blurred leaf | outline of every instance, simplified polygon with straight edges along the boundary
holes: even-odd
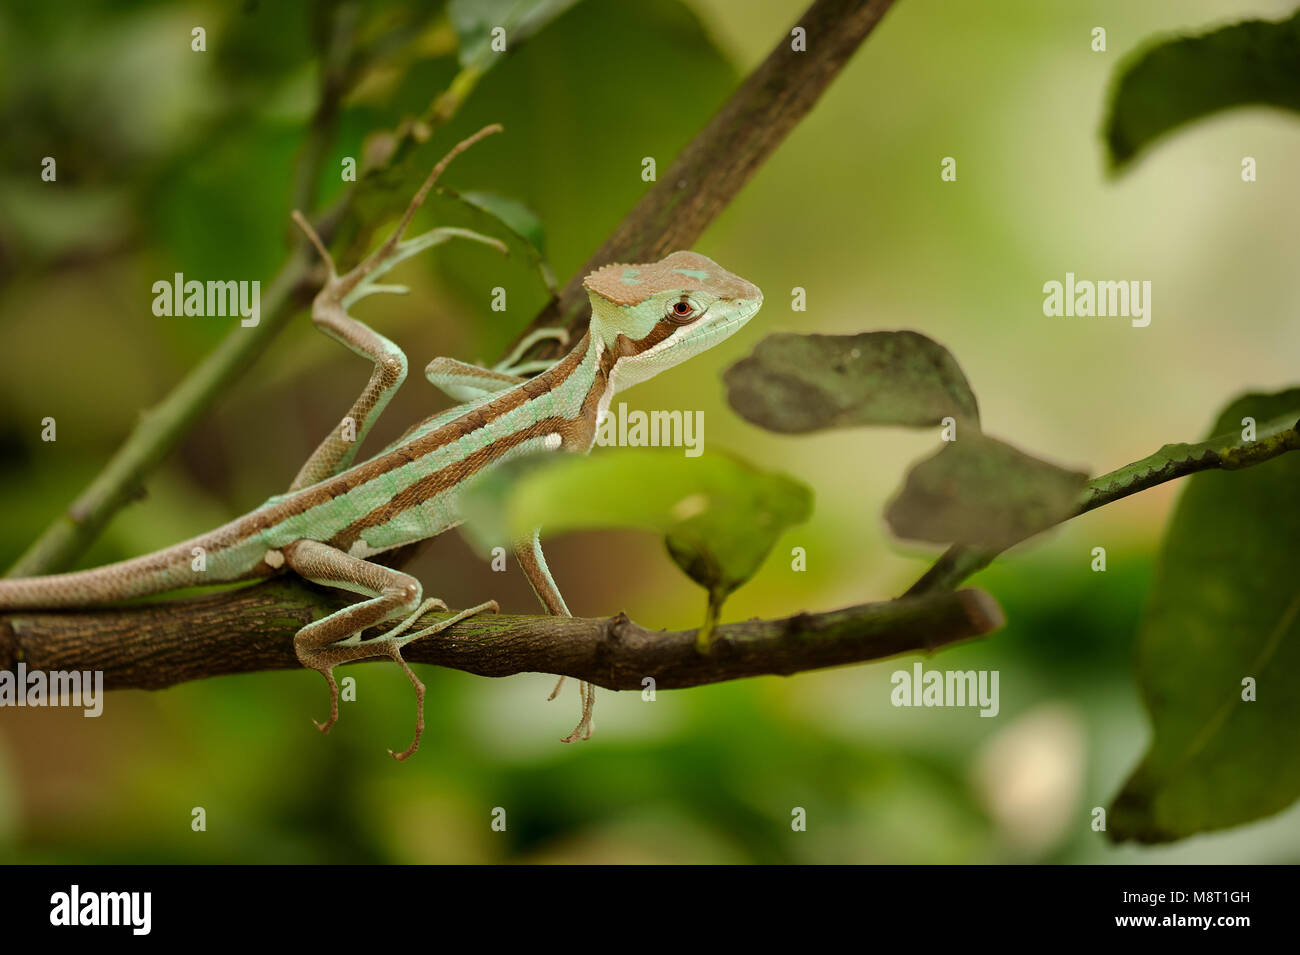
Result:
[[[744,419],[774,432],[801,433],[832,427],[879,426],[893,425],[919,427],[939,424],[945,416],[978,424],[978,404],[957,362],[944,347],[923,335],[909,331],[881,331],[852,335],[774,334],[761,341],[752,355],[733,365],[725,374],[729,403]]]
[[[235,127],[217,141],[175,156],[146,196],[146,226],[156,238],[163,276],[175,269],[194,279],[229,278],[266,279],[283,256],[289,206],[287,192],[301,138],[300,130],[291,124],[257,121]]]
[[[460,39],[459,61],[463,67],[472,67],[482,70],[489,69],[495,61],[495,52],[491,47],[493,28],[504,27],[508,48],[536,33],[574,4],[578,0],[453,0],[447,8],[453,27]]]
[[[245,2],[232,7],[219,36],[208,38],[214,47],[213,54],[214,65],[229,85],[264,90],[268,82],[305,66],[311,56],[327,43],[321,36],[340,4],[336,2],[312,2],[308,0],[276,0],[276,2]]]
[[[1122,167],[1160,136],[1180,126],[1218,111],[1244,105],[1270,105],[1300,111],[1300,13],[1282,22],[1247,21],[1200,35],[1169,40],[1146,50],[1123,66],[1113,92],[1105,132],[1113,169]]]
[[[1029,455],[1005,443],[969,430],[911,469],[902,489],[886,507],[886,520],[893,531],[901,537],[937,543],[959,543],[981,546],[1008,546],[1067,518],[1076,510],[1088,475],[1059,467]]]
[[[540,219],[534,211],[519,201],[490,192],[476,191],[459,192],[451,189],[439,189],[439,193],[461,202],[498,221],[520,240],[533,267],[537,270],[548,290],[553,295],[558,294],[558,286],[552,269],[544,254],[544,231]]]
[[[39,265],[49,260],[78,253],[89,254],[124,244],[137,227],[129,193],[125,187],[90,185],[59,190],[29,178],[25,180],[0,179],[0,236],[22,250],[23,255]]]
[[[638,528],[666,534],[670,556],[693,579],[709,591],[711,615],[715,615],[723,599],[755,573],[780,535],[789,527],[809,519],[813,497],[807,486],[783,475],[762,472],[737,459],[717,454],[690,459],[679,452],[644,449],[619,449],[587,457],[567,456],[530,459],[508,469],[498,469],[476,483],[467,494],[463,509],[472,541],[483,551],[507,541],[527,538],[538,525],[547,533],[600,528]]]
[[[1290,454],[1239,472],[1208,471],[1191,476],[1177,505],[1165,539],[1148,607],[1139,632],[1137,677],[1153,726],[1153,740],[1142,762],[1116,798],[1110,813],[1108,834],[1116,841],[1164,842],[1255,820],[1282,810],[1300,796],[1300,692],[1300,590],[1297,586],[1300,546],[1300,454]],[[1300,418],[1300,388],[1275,395],[1247,395],[1231,403],[1209,433],[1213,436],[1240,427],[1243,416],[1263,421],[1287,412]],[[1244,678],[1256,680],[1256,701],[1242,701]]]

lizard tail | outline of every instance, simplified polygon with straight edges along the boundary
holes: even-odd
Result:
[[[87,570],[62,574],[0,580],[0,611],[24,609],[54,609],[98,606],[194,585],[218,582],[213,575],[194,569],[192,549],[207,542],[201,538],[190,541],[143,556]]]

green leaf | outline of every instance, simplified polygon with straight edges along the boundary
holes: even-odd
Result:
[[[507,50],[540,30],[574,4],[578,0],[451,0],[448,11],[451,23],[460,41],[459,60],[462,67],[472,67],[482,71],[489,69],[500,54],[491,48],[493,29],[500,27],[505,30]]]
[[[1300,111],[1300,13],[1288,20],[1277,22],[1249,20],[1197,36],[1175,38],[1148,48],[1122,67],[1112,95],[1105,133],[1113,169],[1121,169],[1158,138],[1180,126],[1225,109],[1246,105],[1265,105]]]
[[[1068,518],[1076,511],[1088,476],[1081,472],[1069,471],[1029,455],[1005,443],[969,430],[911,469],[901,490],[886,507],[886,520],[893,531],[901,537],[937,543],[954,543],[990,547],[1006,547]]]
[[[956,360],[944,347],[925,336],[909,331],[881,331],[852,335],[774,334],[761,341],[752,355],[732,366],[725,374],[729,403],[744,419],[774,432],[803,433],[832,427],[889,426],[923,427],[937,425],[946,417],[978,425],[978,407],[972,391]]]
[[[1205,471],[1189,478],[1174,513],[1161,552],[1150,599],[1138,633],[1137,680],[1153,726],[1153,739],[1142,761],[1115,800],[1109,814],[1108,833],[1114,841],[1163,842],[1256,820],[1284,809],[1300,796],[1300,692],[1300,585],[1300,453],[1290,453],[1242,471]],[[1211,436],[1241,428],[1245,416],[1262,422],[1289,412],[1293,421],[1300,418],[1300,388],[1272,395],[1249,395],[1232,402],[1210,431]],[[1242,700],[1246,678],[1255,680],[1256,701]]]
[[[547,533],[600,528],[637,528],[665,534],[669,552],[680,568],[710,593],[710,627],[724,599],[758,570],[778,538],[790,527],[809,519],[813,497],[808,487],[784,475],[762,472],[733,457],[713,454],[690,459],[677,451],[619,449],[588,456],[534,457],[490,473],[468,489],[463,508],[471,541],[482,551],[528,536],[539,525]]]
[[[558,295],[558,285],[553,271],[544,254],[545,238],[541,220],[533,210],[519,201],[490,192],[478,191],[460,191],[444,188],[437,191],[441,194],[458,201],[490,217],[500,223],[520,241],[530,262],[540,275],[549,292],[553,295]]]

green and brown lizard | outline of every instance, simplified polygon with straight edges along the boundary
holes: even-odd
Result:
[[[647,265],[606,265],[584,279],[592,310],[589,329],[566,355],[531,378],[522,377],[535,363],[486,369],[439,357],[427,365],[426,376],[436,386],[465,403],[421,421],[397,441],[357,464],[357,448],[407,374],[407,358],[398,346],[347,313],[365,295],[401,289],[375,283],[398,262],[453,235],[476,237],[462,230],[437,229],[403,242],[402,236],[444,166],[458,152],[497,127],[489,127],[464,142],[434,168],[389,239],[351,271],[339,276],[328,252],[300,213],[293,214],[327,263],[330,275],[312,305],[312,319],[325,333],[375,363],[370,380],[341,423],[318,446],[285,493],[213,531],[145,556],[79,572],[0,581],[0,610],[92,607],[197,585],[250,581],[290,572],[311,581],[358,594],[363,599],[301,628],[293,642],[300,662],[324,675],[331,693],[330,717],[317,727],[326,732],[338,718],[339,690],[332,671],[341,663],[388,655],[405,671],[417,693],[416,735],[407,750],[392,755],[403,760],[416,751],[423,731],[424,686],[402,658],[401,647],[496,606],[492,600],[420,629],[412,628],[426,611],[447,605],[423,595],[422,584],[412,576],[369,560],[385,551],[440,534],[460,523],[459,496],[469,480],[513,457],[537,451],[588,452],[594,441],[599,420],[616,393],[684,361],[735,333],[757,312],[763,300],[759,288],[696,253],[680,251]],[[550,614],[569,615],[534,534],[513,549],[540,602]],[[568,741],[589,735],[594,686],[581,684],[582,715]],[[394,624],[378,637],[360,639],[367,628]],[[205,555],[205,569],[194,569],[196,547]]]

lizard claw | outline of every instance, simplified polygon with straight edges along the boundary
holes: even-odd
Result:
[[[321,733],[327,733],[337,721],[339,716],[339,689],[333,674],[333,667],[318,669],[326,680],[330,689],[331,699],[330,716],[323,724],[313,718],[312,722]]]
[[[579,721],[572,732],[560,740],[564,743],[572,743],[580,739],[585,740],[590,739],[593,728],[592,715],[595,699],[595,684],[582,681],[580,685],[580,691],[582,707]],[[564,680],[562,676],[550,698],[553,700]]]
[[[547,702],[553,701],[557,696],[562,688],[567,677],[563,676],[560,676],[552,691],[547,698]]]
[[[415,735],[407,749],[399,753],[389,749],[388,754],[398,761],[404,761],[414,754],[418,749],[425,726],[424,717],[424,707],[426,688],[403,658],[398,648],[394,647],[392,657],[409,677],[415,690],[417,703],[417,713]]]

